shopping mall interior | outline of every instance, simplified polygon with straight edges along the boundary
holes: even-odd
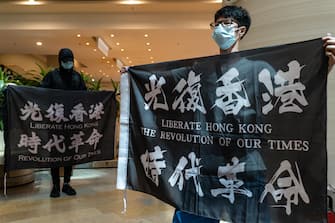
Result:
[[[120,70],[124,67],[210,56],[219,54],[219,50],[211,36],[212,32],[209,25],[214,19],[214,13],[223,5],[237,5],[248,9],[252,19],[252,24],[247,36],[241,41],[240,50],[245,50],[298,42],[322,37],[335,32],[333,21],[335,21],[335,0],[292,0],[288,1],[268,0],[132,0],[125,1],[113,0],[35,0],[19,1],[0,0],[0,64],[7,69],[28,79],[40,80],[40,73],[58,66],[58,52],[60,48],[69,48],[73,50],[75,59],[75,69],[87,77],[91,87],[106,90],[113,90],[120,80]],[[6,196],[0,193],[0,222],[7,223],[61,223],[80,222],[91,223],[95,222],[164,223],[172,222],[174,211],[173,207],[150,195],[130,190],[124,191],[116,189],[117,157],[113,160],[99,161],[77,165],[73,171],[71,183],[77,190],[77,196],[72,197],[63,195],[58,199],[51,199],[49,195],[51,188],[51,177],[48,169],[27,169],[9,172],[6,181]],[[335,145],[334,133],[335,129],[335,68],[328,75],[327,125],[328,184],[335,185]],[[4,145],[0,149],[0,170],[4,169]],[[118,139],[115,139],[115,152],[117,155]],[[124,200],[125,195],[127,199],[126,211]]]

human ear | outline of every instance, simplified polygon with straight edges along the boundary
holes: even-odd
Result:
[[[243,38],[246,33],[246,27],[244,26],[242,26],[240,27],[239,28],[238,36],[241,40]]]

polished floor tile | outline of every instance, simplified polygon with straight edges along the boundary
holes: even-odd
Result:
[[[115,189],[116,181],[116,168],[101,168],[97,169],[75,169],[71,182],[71,184],[77,191],[77,196],[72,197],[61,194],[61,198],[50,198],[49,195],[51,187],[51,178],[48,170],[35,171],[35,182],[22,186],[7,189],[7,198],[2,195],[0,197],[0,223],[80,223],[78,222],[88,223],[171,223],[174,210],[174,208],[149,195],[143,193],[127,190],[127,211],[123,213],[124,207],[123,202],[124,192]]]

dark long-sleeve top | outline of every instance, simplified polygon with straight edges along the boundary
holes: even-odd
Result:
[[[85,83],[83,79],[79,73],[73,70],[70,72],[61,72],[58,68],[49,72],[43,79],[41,83],[41,87],[48,88],[56,89],[69,90],[87,90]]]

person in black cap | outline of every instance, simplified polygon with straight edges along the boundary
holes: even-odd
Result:
[[[74,58],[73,54],[71,50],[67,48],[60,49],[58,56],[59,66],[60,67],[53,70],[46,74],[41,83],[41,87],[47,88],[67,90],[87,90],[85,83],[83,79],[79,73],[74,70]],[[71,175],[72,171],[72,166],[64,166],[64,181],[62,189],[62,193],[63,192],[68,195],[76,195],[76,191],[71,187],[70,182]],[[49,197],[60,197],[60,180],[59,167],[55,167],[51,169],[53,187]]]

